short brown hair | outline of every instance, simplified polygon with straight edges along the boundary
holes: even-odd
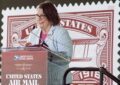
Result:
[[[60,21],[60,20],[57,10],[52,3],[53,2],[47,1],[41,3],[38,5],[38,9],[39,8],[43,9],[43,13],[44,13],[48,20],[49,21],[54,25],[58,25]]]

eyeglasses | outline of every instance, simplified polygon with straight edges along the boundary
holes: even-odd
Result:
[[[40,14],[42,15],[35,14],[35,16],[41,18],[42,20],[45,16],[45,14]]]

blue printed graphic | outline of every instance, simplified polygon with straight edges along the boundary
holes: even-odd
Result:
[[[14,60],[19,60],[19,56],[14,56]]]

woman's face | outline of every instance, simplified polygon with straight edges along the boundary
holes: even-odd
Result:
[[[43,12],[43,9],[39,8],[37,9],[36,20],[37,26],[41,28],[42,29],[46,29],[49,25],[50,24],[47,18]]]

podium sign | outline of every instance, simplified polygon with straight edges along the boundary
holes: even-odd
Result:
[[[2,85],[47,85],[47,52],[43,50],[13,50],[7,51],[7,50],[3,52],[2,53],[2,76],[1,74],[2,78]]]

